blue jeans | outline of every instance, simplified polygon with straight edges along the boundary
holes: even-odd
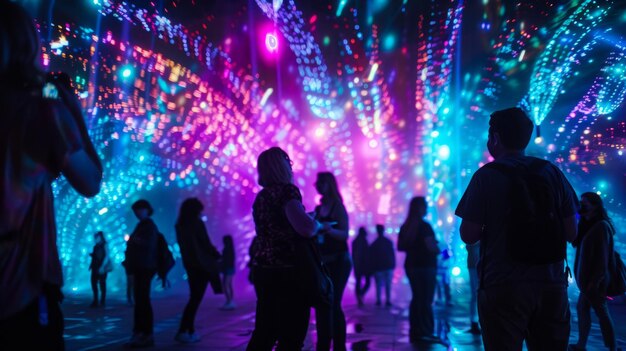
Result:
[[[535,283],[519,283],[505,286],[487,287],[478,291],[478,307],[484,347],[486,351],[521,351],[525,340],[529,351],[538,350],[567,351],[570,331],[570,312],[566,286]]]
[[[389,304],[391,303],[391,299],[390,295],[393,270],[384,270],[382,271],[378,271],[374,272],[374,276],[376,285],[376,301],[379,305],[381,302],[381,297],[382,293],[381,293],[383,286],[385,289],[386,303]]]

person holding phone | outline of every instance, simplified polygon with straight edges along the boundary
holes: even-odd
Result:
[[[349,225],[348,215],[338,188],[337,182],[334,175],[329,172],[319,172],[315,184],[316,189],[321,196],[321,202],[315,209],[315,218],[323,223],[327,223],[329,228],[320,232],[318,236],[318,242],[323,262],[327,268],[333,284],[333,293],[334,299],[332,308],[316,307],[316,322],[318,336],[317,345],[317,350],[329,350],[332,342],[333,351],[341,351],[346,350],[346,322],[344,313],[341,306],[342,298],[352,267],[352,263],[347,244]]]
[[[102,176],[102,166],[88,134],[79,103],[71,89],[53,82],[58,98],[46,98],[43,91],[45,79],[39,64],[41,46],[33,20],[21,5],[5,0],[0,0],[0,163],[2,170],[0,177],[0,288],[0,344],[3,350],[64,350],[63,334],[64,322],[61,308],[63,277],[57,242],[57,234],[53,200],[52,183],[62,173],[70,186],[83,196],[92,197],[99,193]]]

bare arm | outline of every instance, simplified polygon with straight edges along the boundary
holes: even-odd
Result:
[[[317,221],[310,217],[305,211],[304,207],[301,202],[295,199],[292,199],[286,204],[285,209],[285,213],[289,222],[293,226],[297,233],[304,237],[311,237],[317,233],[320,229],[322,225]]]
[[[329,227],[327,231],[326,229],[323,234],[328,235],[335,239],[340,240],[346,241],[348,238],[348,230],[339,229],[335,228]]]
[[[102,173],[84,150],[79,150],[79,151],[72,153],[68,158],[62,170],[63,173],[72,187],[82,195],[89,197],[95,196],[99,191],[102,178]]]
[[[461,238],[466,244],[473,244],[477,242],[481,239],[482,231],[482,225],[472,222],[466,220],[462,220],[460,228],[460,232]]]
[[[336,214],[333,215],[332,218],[336,218],[337,223],[333,226],[323,223],[324,225],[323,234],[331,237],[334,239],[342,241],[347,241],[349,235],[349,231],[348,216],[344,206],[342,205],[335,210]]]
[[[55,108],[58,113],[69,114],[76,125],[81,138],[83,148],[69,155],[65,161],[61,171],[68,180],[71,186],[81,194],[88,197],[94,196],[99,192],[102,179],[102,165],[92,142],[89,136],[82,112],[77,98],[71,91],[59,86],[58,89],[61,99],[63,107],[57,105]]]

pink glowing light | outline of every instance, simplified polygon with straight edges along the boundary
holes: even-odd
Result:
[[[278,39],[275,33],[267,33],[265,39],[265,43],[266,47],[269,52],[276,52],[278,49]]]

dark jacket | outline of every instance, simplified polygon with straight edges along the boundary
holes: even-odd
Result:
[[[371,258],[369,256],[369,244],[366,238],[361,236],[357,236],[352,243],[352,255],[355,275],[359,276],[364,275],[369,275],[371,272],[370,266],[369,268]]]
[[[372,272],[391,270],[395,269],[395,253],[394,246],[391,240],[385,237],[379,237],[369,246],[369,256],[371,273]]]
[[[151,270],[156,271],[157,265],[157,243],[158,229],[154,222],[150,218],[146,218],[138,223],[127,242],[126,259],[125,257],[126,264],[129,274],[133,274],[139,271]]]
[[[91,258],[91,262],[89,268],[92,272],[97,274],[100,268],[104,262],[106,255],[105,244],[102,242],[95,244],[93,248],[92,253],[90,253]]]
[[[201,269],[208,272],[219,272],[218,259],[222,256],[211,242],[204,223],[201,219],[197,218],[187,222],[179,223],[175,227],[177,240],[179,245],[184,266],[186,270],[195,269]]]
[[[586,233],[578,233],[584,236],[577,247],[574,271],[578,286],[581,291],[587,294],[598,294],[605,295],[609,280],[609,275],[610,245],[613,232],[609,224],[605,221],[599,221],[592,226]]]

